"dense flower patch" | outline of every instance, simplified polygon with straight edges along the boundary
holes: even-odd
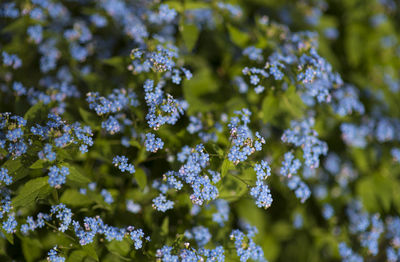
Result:
[[[355,0],[337,1],[216,1],[40,0],[0,2],[0,261],[242,261],[400,261],[400,98],[398,21],[400,16],[400,4],[391,0],[369,1],[361,6]]]

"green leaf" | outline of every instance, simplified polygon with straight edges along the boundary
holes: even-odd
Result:
[[[264,123],[270,122],[275,116],[279,111],[279,102],[277,98],[272,94],[269,94],[269,95],[265,97],[262,103],[262,119]]]
[[[371,177],[367,177],[360,180],[357,184],[356,189],[357,193],[360,197],[365,208],[367,210],[371,212],[375,212],[379,210],[379,206],[378,201],[374,192],[375,185],[374,181]]]
[[[4,235],[9,243],[13,245],[14,243],[14,235],[6,232],[1,225],[1,231]]]
[[[81,250],[76,250],[72,252],[68,257],[66,261],[68,262],[83,261],[84,261],[84,259],[87,255],[85,251]]]
[[[130,140],[130,145],[132,145],[132,146],[137,148],[139,149],[143,146],[138,142],[140,141],[134,140]]]
[[[39,102],[37,103],[31,107],[29,109],[25,114],[24,117],[24,119],[26,119],[28,123],[34,123],[42,121],[43,119],[47,119],[47,116],[49,112],[50,107],[53,106],[53,103],[51,103],[44,105],[43,102]]]
[[[281,99],[283,103],[281,103],[284,109],[292,115],[297,118],[302,117],[306,108],[302,100],[296,91],[296,87],[294,86],[290,86]]]
[[[137,168],[137,170],[135,172],[135,178],[141,190],[144,190],[147,184],[147,177],[145,173],[142,168]]]
[[[99,261],[99,259],[94,246],[93,244],[87,244],[82,247],[82,250],[90,257],[96,260],[97,261]]]
[[[382,211],[388,212],[390,209],[392,201],[392,191],[397,189],[393,188],[394,183],[386,176],[384,176],[380,174],[376,174],[375,176],[374,174],[374,184],[375,186],[373,191],[375,192],[375,197],[380,200],[379,201],[381,205],[379,206],[384,210]]]
[[[32,261],[38,261],[39,257],[40,259],[41,253],[42,245],[40,241],[37,239],[29,237],[23,237],[19,239],[21,239],[22,247],[22,251],[24,255],[25,261],[31,262]]]
[[[11,160],[7,160],[2,166],[2,167],[7,169],[9,174],[9,175],[13,177],[13,183],[23,178],[28,175],[29,175],[29,169],[27,168],[25,168],[20,159],[15,160],[9,159]]]
[[[120,68],[124,66],[124,57],[120,56],[114,56],[116,57],[112,57],[107,59],[102,60],[103,63],[114,67]]]
[[[106,244],[107,249],[112,253],[115,255],[116,255],[121,258],[121,256],[127,256],[129,253],[131,249],[131,247],[129,243],[125,238],[123,241],[120,241],[114,240]],[[122,259],[127,259],[124,257],[122,257]]]
[[[19,159],[15,160],[10,159],[6,161],[1,167],[6,168],[8,170],[9,174],[12,173],[16,172],[18,170],[23,166],[20,160]]]
[[[181,32],[183,40],[189,52],[192,51],[196,43],[199,36],[199,30],[196,25],[189,24],[185,24],[181,26],[182,30]]]
[[[9,33],[14,32],[12,33],[20,32],[24,32],[29,21],[29,20],[30,19],[25,16],[21,16],[20,18],[16,19],[11,22],[7,23],[5,27],[3,27],[1,31],[4,35],[4,33]]]
[[[34,169],[40,169],[44,167],[44,163],[46,163],[46,161],[42,159],[39,159],[33,163],[29,168]]]
[[[163,236],[167,236],[169,232],[169,217],[165,217],[163,221],[161,226],[161,230],[160,235]]]
[[[203,69],[194,75],[193,79],[187,80],[185,79],[183,83],[183,91],[185,99],[190,105],[188,111],[189,115],[192,112],[206,112],[212,109],[216,105],[210,104],[210,99],[206,98],[202,98],[202,96],[208,95],[210,96],[218,90],[218,84],[216,80],[209,69]]]
[[[79,112],[82,118],[86,124],[90,126],[93,130],[98,130],[99,128],[98,121],[96,115],[91,112],[89,112],[83,109],[84,108],[79,108]]]
[[[35,202],[36,198],[40,197],[44,197],[48,195],[52,190],[52,189],[48,183],[48,178],[47,176],[45,177],[41,177],[33,179],[29,181],[25,184],[22,186],[17,195],[12,201],[12,204],[16,210],[17,207],[25,206],[29,205]]]
[[[64,163],[63,166],[65,166],[69,168],[69,174],[67,177],[67,182],[79,186],[84,186],[91,182],[91,180],[87,177],[85,176],[83,172],[81,172],[81,169],[76,166],[73,165],[68,163]]]
[[[62,195],[60,199],[60,201],[68,206],[77,207],[82,206],[86,206],[94,202],[85,195],[80,194],[76,189],[67,189]]]
[[[203,95],[214,93],[218,90],[218,85],[210,70],[208,69],[204,69],[198,72],[197,72],[191,80],[185,80],[183,88],[184,88],[184,94],[186,99],[192,99],[193,97],[197,98]]]
[[[221,176],[222,178],[225,177],[225,176],[229,170],[229,169],[233,167],[234,165],[227,157],[223,162],[221,166]]]
[[[185,9],[187,10],[198,9],[205,8],[209,8],[210,6],[210,4],[206,2],[194,1],[188,2],[190,1],[185,1]]]
[[[370,167],[371,162],[369,161],[368,156],[366,152],[366,149],[356,148],[351,148],[351,152],[353,157],[354,162],[359,170],[366,173],[369,173]]]
[[[230,176],[225,176],[222,180],[219,197],[220,198],[224,199],[230,202],[235,201],[239,199],[248,191],[247,186],[247,184],[242,181],[240,177],[240,174],[239,176],[233,175],[228,175]]]
[[[235,27],[231,25],[226,26],[228,27],[229,34],[232,41],[234,43],[238,46],[244,48],[242,47],[246,47],[248,40],[249,42],[249,37],[247,33],[241,31]]]
[[[6,156],[8,153],[5,149],[1,148],[0,149],[0,156]]]

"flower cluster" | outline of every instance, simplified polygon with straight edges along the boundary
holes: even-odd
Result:
[[[371,131],[369,126],[368,125],[364,125],[358,126],[354,124],[348,123],[343,123],[340,128],[341,128],[342,136],[343,139],[346,144],[356,147],[364,148],[365,147],[367,143],[366,139],[368,135],[369,135]]]
[[[352,234],[356,234],[359,235],[360,242],[361,246],[367,248],[369,252],[374,256],[378,254],[379,250],[379,239],[381,235],[385,229],[384,224],[377,213],[372,215],[362,210],[363,208],[362,204],[358,201],[352,201],[347,210],[347,214],[351,223],[349,228]]]
[[[169,94],[164,95],[162,88],[165,82],[159,82],[155,87],[153,80],[147,80],[144,84],[145,98],[147,104],[149,108],[148,112],[146,116],[147,121],[150,128],[157,130],[166,123],[173,125],[177,122],[181,115],[183,115],[185,107],[186,107],[184,102],[175,99]]]
[[[353,252],[354,251],[345,244],[347,243],[341,242],[339,245],[339,252],[343,262],[362,262],[363,260],[361,256]]]
[[[256,201],[256,205],[261,208],[262,207],[266,209],[271,205],[273,200],[270,191],[269,187],[264,182],[271,174],[271,169],[267,162],[263,160],[262,160],[260,164],[255,164],[254,169],[256,172],[257,178],[256,182],[256,186],[251,188],[250,193],[250,194]]]
[[[5,168],[0,168],[0,184],[3,183],[7,185],[10,185],[11,184],[13,180],[11,176],[8,174],[8,170]]]
[[[49,168],[49,172],[48,174],[49,178],[48,181],[49,185],[56,188],[60,188],[62,186],[61,185],[65,184],[66,180],[66,176],[68,176],[70,172],[68,167],[60,167],[60,168],[54,165]]]
[[[160,195],[152,200],[153,204],[152,205],[153,208],[159,211],[164,212],[168,210],[173,208],[174,204],[174,202],[170,200],[167,200],[166,196],[162,194],[160,194]]]
[[[116,113],[121,111],[130,107],[135,107],[139,105],[139,100],[138,102],[136,93],[129,89],[127,90],[122,88],[120,89],[113,89],[113,92],[106,97],[100,96],[98,92],[91,92],[87,93],[87,97],[86,100],[89,104],[89,108],[95,111],[99,116],[111,113]]]
[[[114,202],[114,199],[109,191],[105,189],[102,189],[101,192],[101,196],[103,197],[104,201],[105,202],[110,205]]]
[[[59,148],[64,148],[71,144],[79,145],[79,150],[83,153],[88,152],[88,147],[93,145],[93,140],[92,138],[93,134],[91,128],[88,126],[82,126],[78,121],[70,125],[61,119],[61,117],[54,114],[48,114],[48,121],[44,127],[38,124],[32,126],[30,130],[33,135],[39,136],[41,140],[50,140],[54,141],[54,145]],[[47,158],[49,153],[51,158],[55,157],[51,152],[50,148],[47,143],[44,149],[40,155]],[[43,155],[47,153],[47,156]],[[48,158],[49,162],[51,160]]]
[[[257,61],[261,61],[263,59],[262,54],[262,50],[253,46],[248,46],[250,47],[245,48],[242,53],[246,56],[251,60]]]
[[[3,51],[2,53],[3,63],[4,65],[12,67],[13,69],[17,69],[22,66],[22,62],[20,58],[17,55],[13,54],[8,54],[7,52]]]
[[[182,80],[181,75],[184,75],[186,79],[190,80],[192,77],[192,73],[187,69],[183,67],[178,68],[175,61],[178,57],[178,50],[176,46],[170,44],[165,47],[162,45],[157,45],[156,50],[154,51],[135,49],[131,52],[132,64],[127,68],[136,73],[149,72],[151,69],[156,72],[160,72],[163,73],[163,80],[171,79],[174,84],[180,84]]]
[[[58,249],[57,245],[51,249],[48,253],[47,261],[48,260],[50,262],[64,262],[65,260],[65,258],[61,256],[60,257],[58,253]]]
[[[114,240],[121,241],[125,238],[131,239],[134,243],[135,250],[141,248],[144,240],[149,241],[149,237],[145,237],[143,230],[132,226],[129,226],[125,228],[121,228],[115,227],[105,224],[99,216],[93,217],[85,217],[83,220],[83,228],[77,220],[72,219],[72,211],[63,204],[59,204],[51,207],[50,214],[38,213],[36,222],[32,217],[27,217],[27,223],[21,226],[21,232],[26,235],[29,231],[33,231],[38,228],[44,228],[46,221],[49,222],[54,218],[51,217],[55,214],[55,218],[59,220],[59,225],[58,230],[61,232],[65,232],[72,229],[76,236],[79,240],[79,244],[83,246],[88,244],[93,243],[95,237],[99,234],[104,235],[106,240],[110,241]],[[6,228],[11,229],[16,227],[16,220],[11,216]]]
[[[100,217],[85,217],[83,221],[84,227],[81,226],[79,222],[74,220],[72,223],[76,236],[79,238],[79,243],[83,246],[94,242],[94,237],[98,234],[103,234],[108,241],[116,240],[121,241],[126,237],[128,237],[134,241],[135,250],[141,248],[142,246],[144,235],[143,231],[140,229],[135,229],[134,227],[130,226],[126,228],[119,228],[108,225],[104,223]]]
[[[255,134],[255,138],[254,138],[248,125],[250,121],[251,112],[246,108],[239,111],[235,111],[235,114],[240,115],[238,116],[232,117],[230,123],[227,125],[230,129],[230,137],[232,145],[228,154],[229,160],[236,164],[247,159],[253,153],[262,149],[262,144],[265,144],[265,140],[257,131]]]
[[[295,193],[296,197],[300,199],[301,203],[303,203],[310,197],[311,193],[311,192],[308,186],[297,176],[292,176],[288,179],[288,183],[287,184],[290,189],[295,191]]]
[[[193,190],[193,194],[189,195],[192,202],[198,205],[202,205],[206,201],[210,201],[216,199],[219,193],[217,187],[214,185],[219,182],[220,178],[220,174],[209,169],[208,173],[212,176],[211,177],[203,173],[202,175],[203,170],[209,163],[209,154],[206,153],[203,145],[200,144],[190,150],[186,147],[184,148],[179,157],[179,161],[184,163],[176,174],[178,178],[182,179],[183,181],[191,186]]]
[[[146,135],[145,146],[147,151],[155,153],[156,152],[160,149],[162,149],[164,145],[164,142],[160,139],[162,138],[156,138],[156,136],[155,135],[151,133],[147,133]]]
[[[169,246],[163,246],[162,248],[157,250],[156,255],[157,259],[163,262],[187,261],[212,261],[221,262],[225,261],[224,249],[222,246],[218,246],[214,249],[210,249],[202,248],[198,249],[190,248],[184,248],[179,250],[177,254],[173,254],[173,247]]]
[[[212,202],[218,212],[212,214],[212,220],[222,226],[227,222],[229,218],[229,214],[230,210],[229,204],[226,200],[220,199],[218,199]]]
[[[256,245],[253,239],[258,232],[256,228],[246,224],[247,235],[241,231],[237,229],[233,230],[230,235],[230,240],[234,240],[234,244],[236,249],[237,255],[241,262],[245,262],[250,259],[256,261],[266,261],[264,257],[263,251],[260,246]]]
[[[326,155],[328,150],[326,143],[318,139],[318,133],[314,130],[312,128],[314,124],[314,118],[310,118],[300,122],[298,121],[291,121],[291,129],[287,129],[282,136],[282,141],[287,143],[291,143],[297,147],[301,147],[303,151],[303,157],[305,160],[305,165],[311,168],[315,168],[319,167],[319,157],[322,155]]]
[[[43,228],[45,225],[45,221],[50,221],[50,219],[51,219],[49,215],[44,213],[39,213],[38,212],[36,222],[32,216],[28,216],[26,220],[26,223],[21,225],[20,231],[25,235],[26,235],[30,232],[28,231],[33,231],[37,229],[38,228]]]
[[[11,234],[16,232],[16,228],[18,224],[16,220],[14,215],[9,215],[7,220],[4,220],[2,224],[2,227],[7,233]]]
[[[48,143],[46,143],[42,151],[39,151],[38,155],[39,159],[41,159],[46,160],[51,162],[55,160],[56,160],[56,154],[53,150],[52,152],[52,145]]]
[[[69,226],[72,222],[72,213],[71,209],[67,208],[66,205],[61,203],[61,204],[56,205],[52,206],[50,210],[50,214],[51,216],[55,215],[55,216],[59,221],[59,225],[58,230],[62,232],[65,232],[69,227]]]
[[[25,141],[24,136],[24,128],[27,122],[26,120],[19,116],[13,115],[10,113],[0,113],[0,148],[6,149],[13,159],[17,158],[26,153],[28,146]]]
[[[391,154],[395,161],[399,162],[400,164],[400,148],[394,148],[391,150]]]
[[[133,164],[128,164],[128,158],[124,156],[116,156],[115,158],[114,156],[112,163],[117,167],[123,172],[127,171],[132,174],[135,173],[135,168]]]
[[[242,70],[242,74],[246,76],[249,76],[250,82],[251,85],[255,86],[255,87],[254,91],[258,94],[264,91],[265,87],[259,83],[264,79],[267,79],[269,76],[268,72],[264,69],[262,69],[254,67],[248,68],[250,67],[246,67]],[[241,77],[237,77],[239,78],[236,78],[236,83],[239,87],[239,89],[242,93],[246,92],[248,88],[246,83],[245,83]]]
[[[212,132],[206,128],[209,126],[204,126],[204,125],[201,119],[202,115],[200,113],[199,117],[191,116],[189,118],[190,123],[187,127],[187,131],[191,134],[195,134],[197,133],[198,135],[204,143],[209,142],[207,141],[212,141],[216,142],[217,140],[217,136],[215,132]],[[215,124],[216,129],[220,131],[222,128],[219,124]],[[202,130],[205,129],[207,130]]]
[[[358,90],[354,87],[349,85],[340,88],[334,91],[333,94],[334,102],[332,106],[334,110],[338,115],[343,116],[351,114],[353,112],[358,112],[359,114],[363,114],[365,110],[363,105],[359,100],[358,95],[359,97]]]
[[[0,208],[0,219],[3,219],[7,216],[5,215],[9,215],[13,208],[11,200],[11,196],[10,191],[5,188],[1,188],[3,189],[0,189],[1,203]],[[4,227],[2,228],[6,229]],[[4,224],[2,225],[4,226]]]
[[[177,190],[182,190],[182,182],[183,182],[191,186],[193,193],[189,196],[192,202],[197,205],[203,205],[203,203],[216,199],[219,193],[219,192],[215,184],[219,182],[221,178],[220,174],[218,172],[211,170],[207,170],[208,176],[204,169],[209,165],[209,154],[206,153],[203,145],[199,143],[194,149],[187,146],[183,147],[181,152],[178,155],[178,160],[183,163],[178,172],[171,171],[166,173],[163,180],[167,183],[162,184],[156,183],[153,187],[158,188],[163,194],[167,193],[168,189],[173,188]],[[173,206],[173,202],[167,201],[165,196],[161,194],[160,196],[153,200],[153,207],[159,210],[167,210],[166,207],[170,208]]]
[[[400,156],[400,123],[397,104],[400,87],[397,61],[400,56],[399,42],[392,19],[400,6],[393,0],[372,1],[354,11],[347,5],[342,7],[348,16],[362,17],[367,23],[354,23],[352,19],[340,20],[340,27],[336,26],[338,18],[331,1],[301,1],[295,5],[267,3],[257,0],[246,6],[244,1],[186,1],[184,5],[174,1],[138,1],[120,0],[74,1],[32,0],[0,3],[1,36],[0,77],[0,121],[0,216],[2,256],[18,261],[36,261],[44,258],[53,262],[76,260],[87,255],[99,260],[216,261],[265,261],[264,252],[274,260],[305,260],[292,251],[303,233],[313,232],[301,246],[306,248],[333,233],[335,238],[329,237],[329,248],[319,244],[313,250],[313,260],[332,260],[331,246],[338,238],[349,242],[337,243],[342,261],[383,260],[400,262],[400,218],[396,213],[400,208],[397,191]],[[268,209],[268,223],[275,226],[260,234],[280,235],[272,241],[281,248],[269,251],[256,244],[257,229],[244,223],[246,216],[264,229],[264,211],[257,208]],[[274,186],[280,182],[287,186],[300,201],[282,197],[283,190]],[[134,178],[114,175],[113,165],[123,172],[136,173]],[[344,82],[332,65],[342,69]],[[313,192],[313,203],[304,203]],[[291,207],[293,211],[288,214],[281,206]],[[263,148],[267,138],[271,140],[268,148]],[[257,19],[247,19],[246,14],[253,14]],[[268,208],[274,203],[281,203],[278,208]],[[374,50],[374,56],[366,56],[368,50]],[[231,228],[243,225],[244,231]],[[150,234],[155,239],[147,246]],[[130,220],[139,227],[126,225]],[[42,245],[35,245],[39,237]],[[360,39],[369,45],[360,45]],[[29,252],[34,247],[39,251]]]
[[[189,239],[194,239],[199,247],[203,247],[204,246],[210,241],[212,237],[207,227],[201,226],[195,226],[197,227],[193,227],[189,232],[189,230],[185,231],[185,237]]]
[[[297,173],[298,169],[301,167],[301,163],[300,160],[296,159],[295,158],[292,152],[286,152],[284,156],[284,160],[280,169],[280,174],[286,177],[290,177],[289,178],[293,175]]]

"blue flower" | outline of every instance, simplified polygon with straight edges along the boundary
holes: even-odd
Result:
[[[266,261],[264,257],[263,251],[261,247],[255,244],[253,238],[257,232],[256,228],[246,224],[247,234],[246,234],[241,231],[237,229],[233,230],[230,235],[230,240],[234,240],[234,244],[236,249],[237,256],[238,256],[241,262],[245,262],[250,259],[256,261]]]
[[[41,25],[35,25],[28,27],[27,32],[29,36],[30,40],[37,44],[41,42],[42,40],[43,29]]]
[[[260,151],[262,148],[262,144],[265,144],[265,139],[260,136],[258,132],[255,133],[256,138],[253,137],[249,128],[248,125],[250,122],[250,118],[251,112],[247,109],[242,109],[242,111],[235,111],[235,113],[241,117],[236,116],[231,118],[231,122],[227,125],[230,129],[230,137],[232,145],[228,154],[229,160],[236,164],[247,159],[248,157],[256,151]]]
[[[114,201],[114,200],[111,194],[106,189],[102,189],[101,192],[102,197],[103,195],[104,200],[106,203],[111,205]]]
[[[342,261],[345,262],[362,262],[364,261],[362,257],[359,255],[355,253],[343,242],[342,241],[339,245],[339,253],[342,258]]]
[[[105,130],[111,134],[119,133],[121,130],[121,125],[115,117],[111,116],[109,116],[107,120],[102,122],[101,124],[102,128],[107,129]]]
[[[51,162],[55,160],[56,159],[56,155],[55,152],[52,151],[52,145],[48,143],[43,147],[43,150],[38,152],[38,157],[41,159],[47,160]]]
[[[2,54],[3,59],[3,63],[7,66],[11,66],[13,69],[17,69],[21,67],[22,66],[22,62],[20,58],[17,55],[13,54],[8,54],[7,52],[3,51]]]
[[[269,187],[261,181],[257,181],[256,184],[256,186],[251,188],[250,193],[250,194],[256,201],[256,205],[261,208],[265,208],[266,209],[271,206],[273,200],[270,191]]]
[[[296,174],[298,170],[301,166],[301,162],[297,159],[295,159],[293,153],[291,152],[286,152],[284,156],[284,161],[282,162],[282,166],[280,170],[281,175],[288,177],[290,177],[294,174]]]
[[[65,260],[65,258],[58,255],[57,248],[58,248],[57,245],[51,249],[48,253],[48,258],[47,256],[48,261],[53,262],[64,262]]]
[[[155,135],[151,133],[147,133],[146,136],[145,144],[146,150],[147,151],[155,153],[156,152],[160,149],[162,149],[164,145],[164,143],[160,138],[156,138],[156,136]]]
[[[328,220],[329,219],[334,215],[334,210],[332,206],[333,205],[327,204],[326,203],[323,207],[322,213],[323,211],[323,217]]]
[[[249,59],[252,60],[257,61],[261,61],[263,59],[262,54],[262,50],[253,46],[250,46],[246,48],[242,51],[243,55],[248,56]]]
[[[60,222],[60,225],[58,229],[59,231],[64,232],[67,230],[72,221],[72,213],[71,209],[67,208],[66,205],[61,203],[62,204],[54,205],[52,206],[50,211],[51,215],[56,215],[56,218],[58,218]]]
[[[286,142],[302,148],[306,166],[311,168],[315,168],[319,167],[319,159],[320,155],[326,155],[328,150],[326,143],[318,139],[318,133],[314,130],[312,128],[314,124],[314,118],[309,118],[302,121],[291,121],[291,128],[286,130],[285,131],[281,138],[283,142]]]
[[[11,184],[13,180],[11,176],[9,176],[8,171],[8,169],[4,168],[0,168],[0,185],[2,181],[3,182],[7,185],[10,185]]]
[[[395,161],[399,162],[400,164],[400,148],[394,148],[391,150],[391,154]]]
[[[359,97],[358,91],[354,86],[348,85],[343,87],[342,87],[334,91],[333,96],[333,97],[335,101],[332,106],[335,112],[340,115],[343,116],[348,115],[354,112],[359,112],[357,113],[363,114],[365,110],[363,105],[359,100],[358,95]]]
[[[69,169],[68,167],[64,167],[58,168],[58,167],[54,165],[49,168],[50,173],[49,171],[48,175],[49,177],[48,181],[49,185],[56,188],[60,188],[61,186],[61,185],[65,184],[66,180],[66,176],[70,175],[69,174]]]
[[[220,199],[218,199],[212,202],[212,203],[217,211],[217,212],[212,214],[212,220],[217,223],[221,226],[224,226],[225,222],[227,222],[229,218],[229,214],[230,210],[229,204],[226,200]]]
[[[203,247],[204,246],[210,241],[212,236],[211,235],[208,228],[207,228],[203,226],[197,226],[195,227],[194,227],[190,230],[185,231],[185,237],[187,237],[189,239],[194,239],[199,247]]]
[[[175,203],[171,201],[166,199],[165,195],[160,194],[159,196],[154,199],[153,199],[152,203],[153,201],[152,207],[157,210],[163,212],[167,211],[168,210],[173,208],[174,204]]]
[[[15,232],[18,224],[14,216],[15,215],[10,215],[7,220],[2,223],[2,227],[7,233],[11,234]]]
[[[124,156],[117,156],[113,158],[113,162],[111,162],[123,172],[127,171],[132,174],[135,173],[135,169],[133,164],[128,164],[128,158]]]
[[[146,80],[144,84],[145,95],[145,99],[147,104],[149,108],[146,118],[149,126],[155,130],[157,130],[166,123],[174,125],[178,120],[181,114],[183,116],[185,106],[183,102],[175,99],[167,93],[166,98],[162,90],[163,82],[161,82],[154,87],[154,80]]]

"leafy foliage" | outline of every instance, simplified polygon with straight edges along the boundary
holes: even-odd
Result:
[[[150,1],[101,0],[97,1],[20,0],[0,2],[0,261],[335,261],[400,261],[400,128],[399,29],[400,5],[394,0],[260,1],[251,0],[223,1]]]

